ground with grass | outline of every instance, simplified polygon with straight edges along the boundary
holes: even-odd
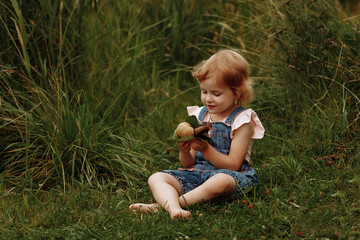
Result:
[[[358,239],[360,235],[360,165],[359,131],[360,107],[360,38],[358,9],[353,1],[211,1],[94,1],[11,1],[0,4],[0,208],[0,239],[296,239]],[[186,117],[186,105],[201,105],[197,83],[190,75],[191,67],[222,48],[238,48],[250,64],[256,98],[249,106],[257,112],[266,130],[265,137],[255,142],[251,160],[259,176],[259,185],[239,199],[223,199],[188,207],[192,214],[188,220],[171,220],[166,212],[138,215],[128,210],[128,206],[135,202],[152,203],[153,199],[146,180],[153,173],[161,170],[179,168],[177,143],[171,137],[175,126]]]
[[[135,201],[152,202],[151,194],[144,182],[138,181],[134,186],[119,190],[114,183],[105,183],[99,188],[94,189],[88,186],[82,186],[74,189],[69,188],[67,192],[53,190],[37,193],[33,190],[27,189],[18,192],[13,189],[4,189],[2,199],[2,235],[3,239],[16,238],[30,238],[109,239],[159,239],[164,238],[177,239],[230,239],[317,238],[323,238],[356,239],[360,233],[359,224],[357,220],[359,216],[359,171],[345,166],[323,166],[310,169],[305,168],[296,174],[289,168],[267,163],[267,167],[257,170],[262,176],[261,185],[241,199],[230,199],[226,201],[221,200],[189,207],[192,214],[189,220],[171,220],[166,212],[161,211],[154,214],[136,215],[128,209],[129,204]],[[267,171],[276,172],[276,182],[269,183]]]

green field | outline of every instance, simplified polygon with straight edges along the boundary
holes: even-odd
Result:
[[[240,0],[236,1],[178,0],[84,0],[80,1],[60,0],[8,0],[0,3],[0,239],[360,239],[360,18],[360,7],[357,1],[313,0]],[[266,130],[265,138],[255,141],[251,160],[259,176],[259,185],[240,199],[220,200],[188,207],[192,213],[189,220],[173,220],[163,211],[150,215],[136,215],[127,208],[132,202],[154,202],[146,180],[153,172],[179,167],[177,143],[172,137],[175,126],[186,118],[186,106],[201,105],[198,83],[191,75],[192,67],[221,49],[238,49],[249,62],[254,83],[255,100],[248,106],[256,111]]]

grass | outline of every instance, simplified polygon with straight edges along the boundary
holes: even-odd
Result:
[[[97,1],[13,1],[0,3],[0,137],[0,238],[7,239],[232,239],[356,239],[360,237],[359,212],[359,168],[359,119],[360,105],[359,64],[360,40],[358,15],[349,13],[344,6],[352,9],[350,1],[341,5],[334,1],[200,1]],[[260,178],[260,185],[240,200],[218,201],[191,206],[192,215],[188,221],[173,221],[164,211],[151,215],[137,216],[128,210],[129,203],[138,202],[152,202],[153,198],[146,184],[147,177],[156,171],[178,167],[176,143],[170,138],[177,123],[186,116],[185,106],[200,104],[197,85],[190,75],[190,67],[221,48],[239,48],[250,63],[255,85],[256,98],[250,106],[257,112],[266,129],[265,138],[255,143],[252,156],[253,164]]]
[[[166,212],[161,211],[157,214],[151,215],[137,216],[126,209],[132,201],[143,201],[147,202],[152,198],[144,183],[140,181],[132,187],[125,189],[120,189],[112,182],[102,184],[102,189],[92,189],[85,186],[70,190],[65,194],[61,191],[54,190],[37,194],[29,189],[18,192],[13,190],[3,195],[1,199],[3,216],[7,216],[8,221],[3,223],[2,238],[14,237],[23,238],[29,237],[54,239],[66,237],[72,239],[82,238],[107,239],[119,238],[130,239],[166,238],[217,239],[250,238],[255,239],[264,238],[268,239],[279,238],[356,238],[359,233],[359,227],[357,219],[359,214],[358,188],[360,183],[356,178],[359,174],[358,170],[346,166],[342,169],[335,166],[328,166],[324,164],[306,171],[293,170],[284,165],[274,166],[269,165],[258,170],[263,175],[269,171],[276,174],[276,181],[270,182],[275,176],[267,175],[267,179],[260,182],[265,185],[260,186],[246,198],[225,203],[220,201],[209,204],[201,204],[190,207],[192,215],[188,221],[172,220],[168,217]]]

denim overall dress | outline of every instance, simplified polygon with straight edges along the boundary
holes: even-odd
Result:
[[[242,194],[242,191],[251,186],[257,185],[257,175],[254,169],[250,165],[248,161],[244,160],[242,165],[238,171],[234,171],[226,169],[218,169],[208,161],[207,162],[201,152],[197,151],[196,154],[196,162],[194,167],[190,169],[172,170],[165,170],[162,172],[168,173],[175,177],[179,182],[182,188],[184,194],[197,187],[216,174],[221,173],[227,174],[234,178],[236,185],[235,195],[239,198]],[[245,109],[242,107],[238,107],[230,113],[225,122],[211,122],[211,144],[214,149],[226,155],[229,155],[231,143],[230,133],[231,135],[231,124],[237,115]],[[202,121],[207,112],[207,108],[203,107],[198,117],[205,125],[207,123]]]

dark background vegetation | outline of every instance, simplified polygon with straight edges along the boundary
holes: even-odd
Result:
[[[4,238],[137,239],[147,238],[196,239],[257,239],[262,238],[357,239],[360,234],[359,216],[360,156],[359,144],[360,74],[360,42],[359,3],[355,1],[306,0],[292,1],[207,1],[203,0],[141,1],[84,0],[80,1],[32,1],[12,0],[0,2],[0,185],[1,193],[0,236]],[[258,114],[266,129],[265,138],[256,142],[253,150],[252,161],[260,177],[260,185],[241,199],[227,202],[216,202],[189,207],[193,214],[188,221],[171,221],[165,212],[154,215],[136,216],[126,209],[131,202],[152,202],[152,197],[145,181],[150,174],[161,169],[178,167],[176,142],[171,137],[174,128],[186,115],[186,105],[201,105],[197,84],[190,74],[191,67],[223,48],[239,49],[250,64],[256,98],[250,105]]]

